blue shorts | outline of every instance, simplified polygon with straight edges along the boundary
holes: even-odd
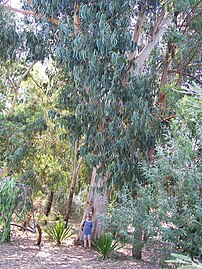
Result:
[[[91,234],[84,234],[84,239],[90,238],[89,239],[91,238]]]

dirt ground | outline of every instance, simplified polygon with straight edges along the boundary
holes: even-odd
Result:
[[[92,250],[84,250],[82,246],[74,246],[72,243],[74,238],[73,236],[63,243],[61,247],[57,247],[55,244],[44,237],[40,249],[36,244],[36,234],[31,234],[27,232],[12,231],[11,242],[6,244],[0,244],[0,268],[3,269],[85,269],[90,268],[109,269],[155,269],[160,268],[159,252],[158,248],[148,246],[143,252],[143,257],[141,261],[137,261],[131,258],[131,250],[129,247],[125,247],[114,253],[112,257],[104,261],[100,259],[99,255]]]

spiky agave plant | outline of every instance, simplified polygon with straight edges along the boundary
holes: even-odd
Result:
[[[102,254],[102,259],[106,259],[109,255],[110,254],[115,250],[120,249],[120,246],[118,246],[118,241],[113,241],[112,235],[109,233],[101,233],[99,239],[95,240],[93,240],[92,244],[92,248],[99,253]]]
[[[74,232],[70,232],[72,231],[72,226],[67,226],[65,229],[65,223],[60,219],[61,220],[57,221],[50,225],[46,227],[45,231],[49,236],[52,240],[56,241],[58,246],[60,246],[63,240],[64,240],[71,236]]]

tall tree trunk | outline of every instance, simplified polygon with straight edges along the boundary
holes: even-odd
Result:
[[[49,213],[50,213],[53,201],[54,191],[50,191],[48,195],[48,198],[47,203],[45,208],[45,212],[44,212],[47,217],[48,217]]]
[[[79,161],[78,160],[78,142],[76,139],[74,147],[74,156],[73,167],[72,178],[70,188],[69,196],[68,201],[67,208],[64,220],[66,221],[66,227],[68,224],[68,222],[71,215],[72,209],[73,197],[75,190],[76,182],[78,174],[83,158],[81,157]]]
[[[105,178],[100,177],[97,174],[97,169],[93,168],[90,187],[88,195],[87,203],[83,219],[87,214],[92,213],[93,227],[93,234],[97,239],[103,228],[101,222],[101,218],[105,218],[107,211],[108,197],[107,186],[107,182],[108,176],[103,177]],[[96,179],[96,176],[98,176],[98,179]]]
[[[81,223],[84,223],[83,222],[88,214],[92,215],[93,226],[93,230],[92,230],[94,238],[98,238],[103,229],[101,219],[104,219],[106,215],[107,211],[108,198],[107,183],[108,176],[107,174],[104,178],[97,175],[97,168],[94,167],[92,172],[91,179],[88,196],[87,199],[85,209]],[[83,233],[80,229],[78,236],[78,237],[75,242],[75,244],[79,244],[83,238]]]

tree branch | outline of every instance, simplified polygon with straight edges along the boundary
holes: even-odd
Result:
[[[17,100],[19,89],[21,84],[23,80],[26,76],[31,70],[36,63],[38,61],[36,61],[32,63],[26,70],[19,79],[16,88],[13,83],[10,79],[9,77],[9,82],[13,85],[13,89],[14,95],[12,103],[10,110],[10,114],[12,114],[14,110]]]
[[[79,5],[77,1],[76,0],[74,7],[74,17],[73,15],[74,23],[74,30],[75,34],[77,34],[79,29],[80,22],[79,15]]]
[[[192,14],[193,16],[195,12],[197,8],[197,7],[200,3],[200,1],[197,2],[199,3],[195,3],[197,4],[193,7],[192,8],[185,18],[184,19],[180,26],[179,25],[179,30],[180,30],[184,27],[185,27],[185,31],[188,25],[192,19]],[[190,20],[188,19],[191,18]]]
[[[128,56],[129,61],[133,61],[131,60],[134,59],[138,53],[138,47],[137,45],[140,37],[141,31],[143,24],[145,16],[145,9],[143,5],[142,4],[140,11],[140,13],[137,20],[133,33],[132,40],[135,44],[135,50],[129,53]]]
[[[133,39],[132,37],[133,42],[138,43],[139,38],[141,31],[145,16],[145,7],[144,9],[143,4],[141,7],[140,14],[139,16],[136,24],[135,27],[133,34]]]
[[[76,177],[78,174],[78,172],[83,161],[83,157],[81,157],[78,164],[76,168]]]
[[[38,61],[34,61],[27,69],[22,75],[18,81],[17,87],[19,88],[22,82],[22,81],[31,70],[33,67],[37,62]]]
[[[184,75],[191,78],[197,82],[201,85],[202,85],[202,81],[198,78],[193,75],[181,70],[180,69],[180,73],[179,70],[169,70],[169,73],[173,73],[177,74],[181,73],[179,74]]]
[[[36,233],[36,229],[34,228],[28,228],[22,225],[16,223],[12,223],[11,221],[10,225],[15,226],[27,231],[34,233]]]
[[[133,58],[133,61],[136,65],[135,71],[135,75],[141,75],[141,69],[145,61],[148,57],[153,48],[154,48],[159,41],[159,40],[162,36],[166,30],[166,26],[167,26],[171,23],[172,19],[171,18],[167,18],[159,20],[160,18],[157,21],[157,23],[154,28],[154,30],[152,34],[151,39],[145,46],[142,50],[137,56],[138,57]],[[160,16],[162,16],[161,14]]]
[[[2,7],[13,12],[20,13],[26,15],[30,15],[40,18],[40,19],[44,17],[43,16],[42,14],[38,14],[32,11],[25,10],[21,10],[16,8],[14,8],[10,6],[2,5],[1,3],[0,7]],[[56,19],[52,18],[46,18],[47,20],[48,21],[53,23],[57,25],[59,25],[59,23],[60,21]],[[31,2],[29,1],[28,1],[29,3]]]

